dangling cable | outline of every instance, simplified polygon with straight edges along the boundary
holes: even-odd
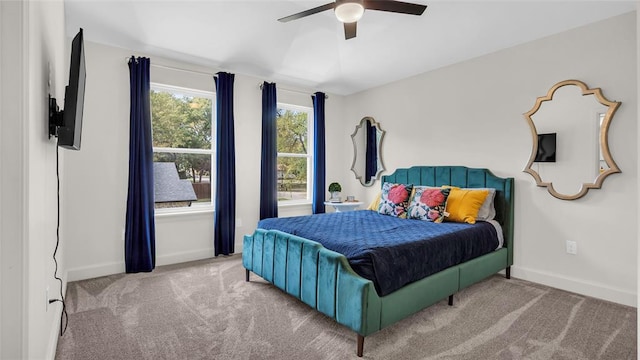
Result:
[[[53,255],[53,258],[55,266],[54,274],[54,278],[59,281],[60,285],[60,299],[48,299],[49,303],[60,302],[62,303],[62,310],[60,322],[60,336],[63,336],[66,331],[68,324],[68,315],[66,309],[66,305],[64,296],[63,291],[63,282],[61,278],[57,276],[58,265],[56,257],[57,251],[59,246],[60,238],[60,187],[59,164],[59,147],[56,143],[56,166],[57,188],[57,222],[56,239],[56,243]]]

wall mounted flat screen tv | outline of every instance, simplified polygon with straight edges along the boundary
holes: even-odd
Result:
[[[556,133],[548,133],[546,134],[538,134],[538,148],[536,156],[534,162],[556,162]]]
[[[73,150],[80,150],[82,126],[84,97],[85,92],[86,72],[83,39],[83,31],[81,28],[72,41],[69,77],[69,82],[65,89],[64,109],[59,112],[55,97],[50,99],[49,108],[49,136],[58,136],[58,145],[65,148]]]

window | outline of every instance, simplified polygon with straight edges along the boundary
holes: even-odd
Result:
[[[214,175],[212,171],[213,155],[213,134],[214,94],[210,92],[152,84],[150,93],[152,126],[154,174],[156,201],[156,208],[179,207],[196,207],[211,206],[213,197],[211,181]]]
[[[313,152],[313,138],[312,127],[313,113],[311,108],[279,104],[276,118],[277,124],[277,166],[278,200],[280,204],[308,203],[311,199]]]

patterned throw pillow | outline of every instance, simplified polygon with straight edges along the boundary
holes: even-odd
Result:
[[[443,188],[416,187],[414,193],[411,203],[408,209],[408,217],[411,219],[416,219],[440,223],[443,221],[446,214],[445,210],[447,199],[451,189]]]
[[[394,216],[400,218],[406,218],[408,214],[406,214],[410,199],[410,194],[414,185],[388,183],[384,183],[382,187],[380,203],[377,211],[381,214]]]

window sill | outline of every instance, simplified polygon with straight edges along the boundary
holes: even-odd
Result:
[[[203,206],[201,207],[197,207],[175,208],[155,209],[155,217],[166,217],[191,215],[208,214],[213,214],[214,210],[213,206]]]
[[[312,206],[312,202],[308,201],[304,201],[306,202],[279,202],[278,205],[279,208],[286,208],[303,207],[307,207]]]

